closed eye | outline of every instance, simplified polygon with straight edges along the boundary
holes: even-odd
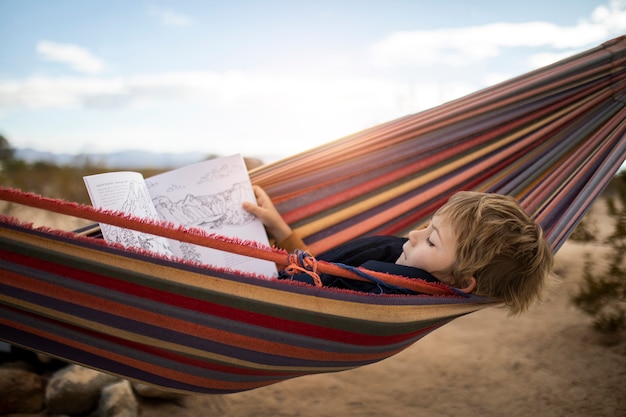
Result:
[[[430,237],[427,237],[426,241],[429,246],[433,247],[435,246],[434,244],[430,239]]]

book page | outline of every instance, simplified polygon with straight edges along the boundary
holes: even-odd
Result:
[[[109,210],[118,211],[141,218],[154,219],[161,219],[153,204],[141,174],[134,172],[112,172],[83,177],[90,198],[94,207]],[[173,256],[166,238],[105,224],[100,224],[104,239],[108,242],[120,243],[126,247],[134,247],[152,251],[168,256]]]
[[[255,241],[269,246],[269,241],[262,222],[255,216],[242,209],[243,201],[256,201],[245,164],[241,154],[209,160],[187,166],[148,178],[145,182],[153,203],[162,219],[190,228],[199,228],[208,233],[245,240]],[[185,259],[271,277],[277,275],[276,265],[272,262],[226,252],[186,243],[170,241],[170,247],[177,256]]]

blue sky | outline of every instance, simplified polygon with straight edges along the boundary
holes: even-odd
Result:
[[[362,129],[448,101],[592,47],[626,33],[626,0],[530,0],[523,2],[445,0],[381,1],[178,1],[0,0],[0,131],[14,147],[73,154],[138,149],[173,152],[199,151],[224,155],[234,153],[260,157],[267,161],[297,153]]]

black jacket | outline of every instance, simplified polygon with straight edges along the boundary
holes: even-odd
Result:
[[[429,273],[421,269],[394,264],[403,251],[402,246],[408,239],[390,236],[375,236],[355,240],[323,253],[316,257],[319,260],[355,267],[362,267],[370,270],[404,276],[410,278],[419,278],[429,282],[440,282]],[[379,293],[413,294],[413,291],[389,285],[374,279],[370,282],[365,282],[339,277],[323,273],[320,277],[325,286],[343,288],[366,292]],[[292,277],[281,271],[281,278],[290,279],[314,284],[312,277],[305,273],[296,274]]]

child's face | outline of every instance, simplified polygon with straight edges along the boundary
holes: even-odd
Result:
[[[445,284],[452,285],[454,281],[451,271],[456,258],[457,237],[451,223],[445,216],[435,215],[431,221],[427,228],[415,230],[411,231],[408,236],[409,240],[403,245],[403,252],[396,262],[396,264],[414,267],[425,270]]]

